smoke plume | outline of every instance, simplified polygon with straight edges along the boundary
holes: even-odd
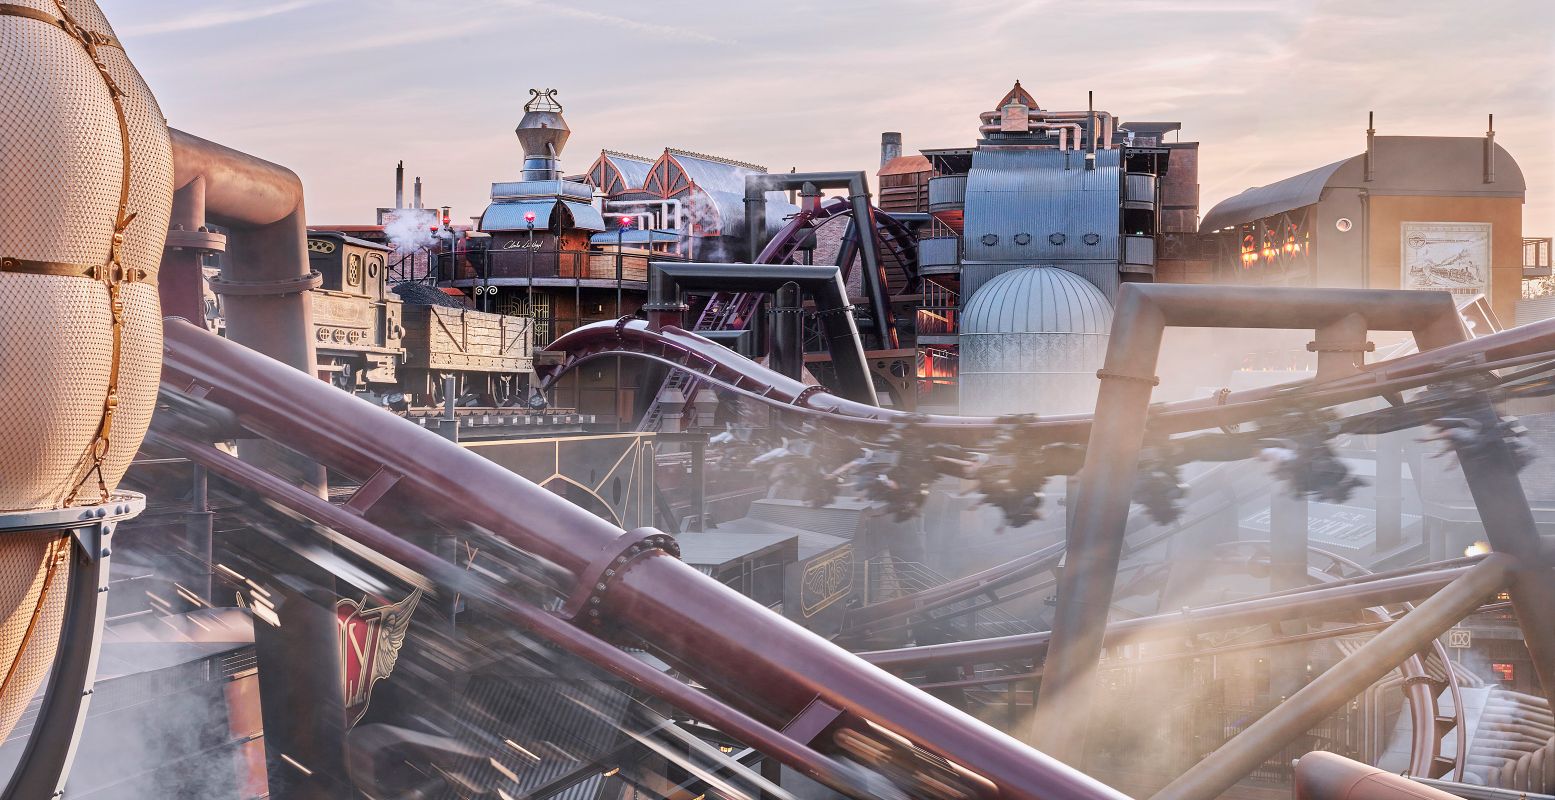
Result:
[[[404,254],[428,248],[436,242],[435,232],[438,227],[438,219],[435,213],[426,209],[398,209],[386,221],[384,231],[397,253]]]

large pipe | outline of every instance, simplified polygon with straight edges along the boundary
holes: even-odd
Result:
[[[1180,637],[1217,630],[1353,612],[1371,607],[1418,600],[1438,591],[1469,572],[1469,565],[1334,585],[1323,585],[1197,608],[1113,622],[1106,626],[1103,637],[1105,646],[1112,647],[1148,640]],[[1053,638],[1051,630],[1032,633],[863,653],[859,655],[871,663],[896,672],[944,665],[996,663],[1005,660],[1032,658],[1040,659]]]
[[[1458,796],[1410,779],[1326,751],[1312,751],[1301,757],[1295,765],[1293,792],[1295,800],[1460,800]]]
[[[998,790],[981,792],[986,797],[1055,800],[1124,800],[1122,795],[884,673],[673,558],[655,554],[662,534],[647,528],[629,534],[507,470],[416,425],[179,320],[167,320],[164,383],[178,390],[194,389],[211,402],[227,407],[245,428],[375,486],[398,502],[414,504],[445,523],[481,526],[574,577],[569,604],[581,626],[597,620],[619,636],[651,647],[735,708],[779,730],[797,719],[803,726],[836,717],[813,731],[842,726],[875,738],[874,724],[993,783]]]
[[[1397,667],[1399,663],[1427,645],[1476,609],[1484,598],[1503,587],[1513,560],[1509,556],[1495,554],[1478,564],[1338,663],[1153,795],[1152,800],[1209,800],[1220,795],[1289,743]]]
[[[843,188],[847,190],[854,225],[860,230],[858,245],[864,268],[863,281],[875,313],[876,328],[883,347],[894,350],[898,345],[892,313],[887,294],[887,279],[877,237],[877,226],[865,173],[861,171],[782,173],[763,173],[747,175],[745,181],[746,236],[750,261],[758,261],[766,222],[766,192],[802,189],[807,183],[821,189]],[[844,269],[848,268],[846,263],[838,263]]]
[[[274,475],[233,458],[210,446],[173,433],[153,433],[151,439],[238,485],[257,492],[275,502],[341,534],[374,553],[412,569],[450,593],[456,592],[495,608],[499,616],[624,679],[729,734],[781,760],[833,789],[857,797],[853,783],[836,771],[830,760],[775,730],[541,610],[494,589],[469,570],[462,569],[350,511],[302,491]]]
[[[1364,316],[1368,330],[1410,331],[1423,351],[1461,340],[1465,336],[1450,294],[1401,291],[1300,289],[1277,292],[1255,287],[1218,286],[1204,293],[1187,286],[1131,283],[1120,287],[1095,413],[1110,424],[1091,428],[1068,547],[1067,566],[1061,578],[1043,684],[1029,728],[1033,741],[1070,764],[1079,763],[1085,742],[1084,720],[1088,717],[1146,427],[1162,336],[1167,326],[1320,329],[1346,320],[1352,313]]]
[[[221,279],[213,282],[213,289],[222,296],[228,337],[311,376],[316,368],[310,304],[305,291],[318,286],[318,276],[309,270],[302,182],[290,169],[171,128],[175,190],[182,190],[199,180],[203,185],[203,209],[186,209],[185,228],[198,219],[228,227],[228,253]]]
[[[791,281],[783,284],[776,291],[771,311],[773,318],[769,362],[774,370],[794,380],[801,380],[803,368],[803,327],[804,323],[801,290],[797,283]]]
[[[858,402],[878,406],[878,399],[839,267],[832,266],[764,265],[713,263],[650,262],[649,293],[645,307],[651,311],[680,307],[680,292],[692,289],[745,292],[770,292],[789,282],[795,283],[813,296],[834,363],[842,394]]]

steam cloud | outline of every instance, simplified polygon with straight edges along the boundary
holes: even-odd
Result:
[[[398,209],[386,222],[384,232],[398,253],[405,254],[430,247],[438,240],[434,232],[438,226],[438,217],[429,209]]]

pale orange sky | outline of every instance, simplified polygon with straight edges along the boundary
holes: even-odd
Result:
[[[397,159],[425,181],[428,204],[451,204],[457,220],[481,213],[491,181],[516,178],[521,154],[512,134],[530,87],[556,87],[574,135],[562,157],[564,170],[581,173],[602,147],[655,157],[666,146],[719,154],[781,170],[876,169],[880,131],[901,130],[908,148],[969,146],[978,120],[1018,77],[1045,108],[1083,108],[1087,90],[1122,120],[1181,120],[1183,140],[1201,141],[1201,213],[1229,195],[1361,152],[1369,109],[1381,134],[1483,135],[1487,112],[1496,114],[1497,140],[1517,159],[1528,183],[1525,234],[1555,235],[1555,1],[1538,0],[1150,0],[891,2],[876,0],[753,2],[548,2],[540,0],[100,0],[131,55],[149,81],[172,125],[289,166],[304,178],[311,222],[371,222],[374,207],[392,204],[392,170]]]

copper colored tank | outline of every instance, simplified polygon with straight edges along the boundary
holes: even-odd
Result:
[[[167,127],[155,100],[121,48],[104,16],[92,0],[13,0],[0,6],[0,378],[0,511],[24,511],[98,504],[117,484],[140,444],[153,410],[160,373],[161,325],[155,279],[170,212],[172,171]],[[8,735],[53,661],[71,562],[68,536],[46,531],[0,535],[0,736]]]

